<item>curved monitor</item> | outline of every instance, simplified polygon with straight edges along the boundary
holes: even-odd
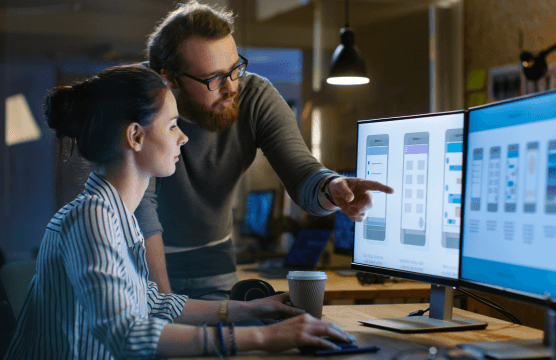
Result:
[[[552,297],[556,297],[556,262],[554,256],[556,252],[556,92],[553,91],[469,109],[467,138],[468,144],[465,171],[464,208],[460,278],[462,286],[543,305],[545,293],[550,293]]]
[[[364,221],[355,225],[353,269],[446,286],[456,286],[458,278],[463,144],[464,111],[452,112],[365,121],[358,122],[357,165],[357,177],[378,181],[394,188],[395,192],[389,195],[378,192],[373,192],[373,205]]]

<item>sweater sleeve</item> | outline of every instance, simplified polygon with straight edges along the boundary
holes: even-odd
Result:
[[[137,298],[131,278],[125,273],[125,263],[130,260],[121,255],[127,252],[126,244],[121,244],[122,240],[115,235],[120,221],[108,204],[99,199],[90,199],[75,207],[70,215],[66,217],[61,234],[63,239],[62,258],[68,277],[74,288],[75,295],[84,306],[86,322],[93,336],[106,346],[117,359],[149,359],[154,357],[159,339],[163,328],[169,321],[168,317],[146,316],[140,314],[137,307]]]
[[[252,98],[251,105],[251,119],[255,134],[257,145],[262,151],[281,180],[293,201],[310,214],[322,216],[332,213],[324,209],[318,204],[318,191],[321,181],[335,173],[327,169],[312,156],[303,139],[297,125],[295,117],[288,105],[268,80],[264,79],[261,84],[257,85],[250,89]]]
[[[141,201],[134,213],[136,217],[142,233],[145,239],[147,239],[156,234],[162,234],[163,228],[159,220],[157,209],[158,208],[157,195],[158,184],[159,178],[151,177],[149,184]]]

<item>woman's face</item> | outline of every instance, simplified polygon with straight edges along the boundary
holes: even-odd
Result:
[[[152,176],[159,177],[165,177],[173,174],[176,168],[175,163],[178,161],[180,153],[180,147],[186,143],[188,139],[177,125],[178,117],[178,112],[175,98],[169,90],[164,90],[163,99],[163,103],[159,111],[155,116],[153,121],[145,130],[145,135],[142,155],[140,159],[140,166],[148,173]]]

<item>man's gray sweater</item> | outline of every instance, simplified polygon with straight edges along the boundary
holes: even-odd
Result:
[[[208,132],[189,120],[180,121],[179,126],[190,140],[181,149],[181,155],[173,175],[165,178],[153,178],[135,214],[146,239],[158,233],[163,233],[164,245],[183,247],[199,247],[226,237],[232,233],[233,220],[232,215],[233,195],[241,178],[253,162],[258,148],[262,150],[283,183],[289,195],[304,210],[315,215],[326,215],[331,213],[322,209],[317,202],[318,188],[321,181],[332,173],[321,165],[310,153],[301,136],[294,116],[289,107],[269,81],[257,75],[248,73],[240,79],[239,116],[235,124],[223,133]],[[226,244],[166,255],[169,278],[192,278],[223,274],[235,271],[235,260],[230,240]]]

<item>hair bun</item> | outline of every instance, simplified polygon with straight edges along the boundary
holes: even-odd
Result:
[[[161,77],[152,70],[140,65],[124,65],[105,69],[96,76],[85,81],[69,86],[58,87],[49,92],[45,99],[44,108],[45,119],[48,125],[55,133],[58,138],[69,137],[77,140],[71,144],[76,145],[80,155],[85,159],[98,165],[110,164],[123,156],[122,135],[128,125],[135,122],[145,127],[151,124],[157,113],[163,106],[163,96],[168,89]]]
[[[95,97],[87,96],[91,86],[90,82],[82,82],[69,86],[64,86],[56,87],[48,93],[45,103],[45,116],[48,126],[55,131],[57,138],[67,137],[76,139],[82,134],[82,128],[86,118],[92,116],[90,111],[91,107],[91,103],[96,101]]]

